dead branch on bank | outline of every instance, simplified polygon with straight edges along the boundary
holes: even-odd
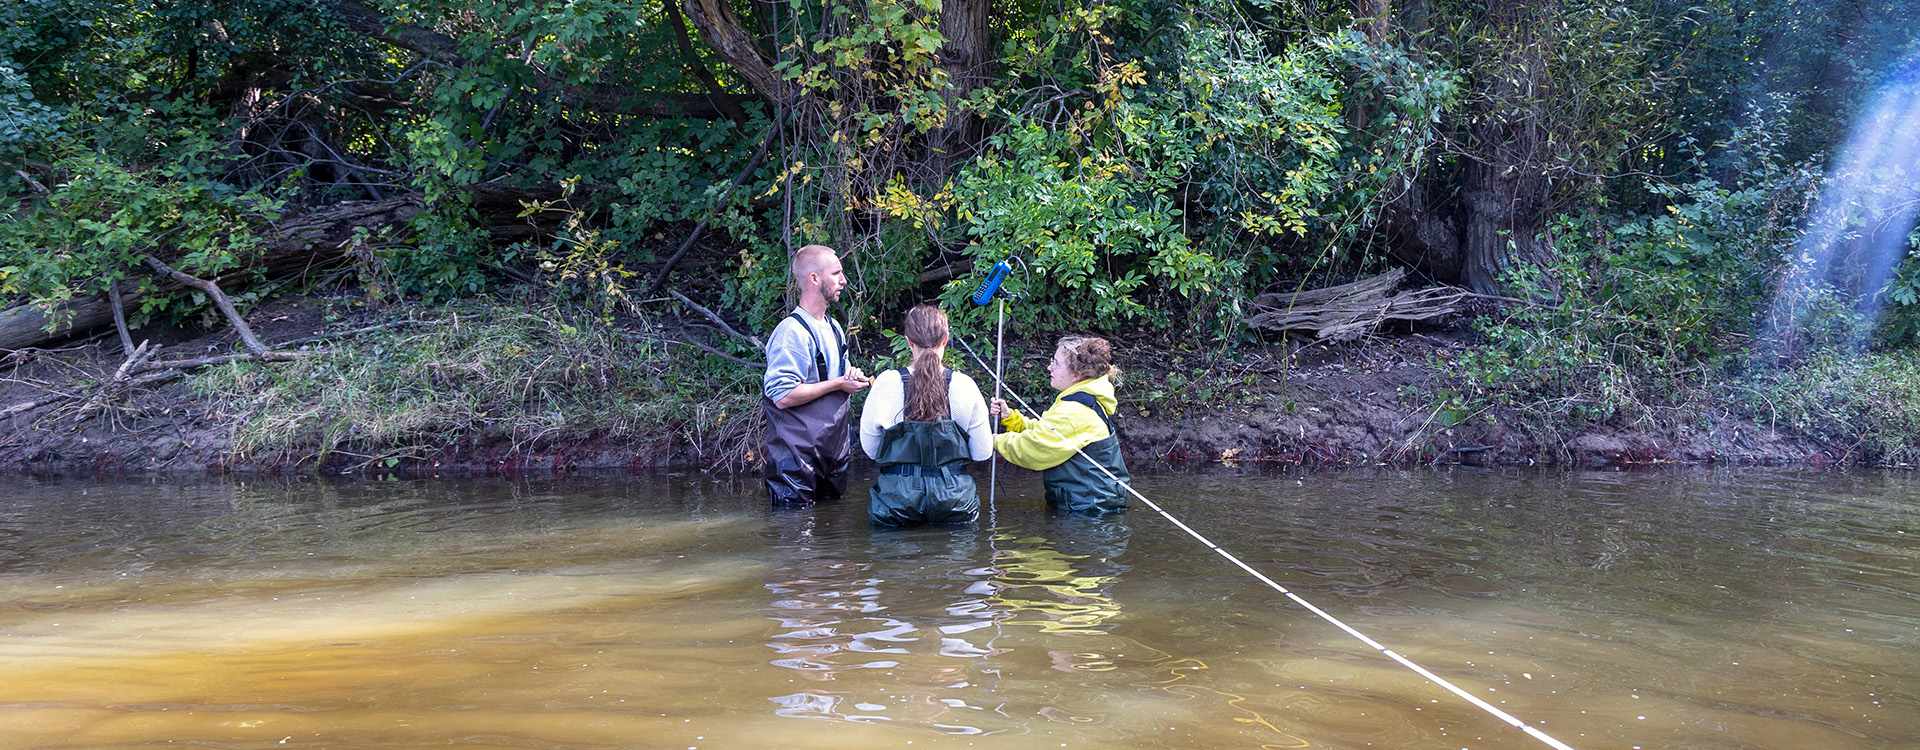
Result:
[[[292,276],[349,260],[341,251],[351,239],[355,228],[405,224],[418,211],[418,195],[378,202],[355,201],[338,204],[328,209],[276,222],[261,248],[240,267],[213,281],[229,287],[253,277],[278,278]],[[107,295],[78,297],[52,310],[30,302],[0,310],[0,351],[31,348],[114,323],[115,305]],[[144,297],[136,287],[121,290],[120,307],[137,304]],[[170,277],[146,293],[168,294],[183,287],[175,279]]]
[[[260,341],[227,296],[216,283],[186,274],[172,268],[152,255],[144,255],[140,258],[150,268],[161,275],[185,286],[199,290],[208,296],[222,314],[234,328],[241,342],[253,356],[264,361],[272,361],[287,356],[283,353],[271,351]]]
[[[1249,325],[1266,330],[1311,332],[1317,339],[1338,341],[1349,340],[1371,333],[1390,320],[1416,322],[1440,318],[1458,313],[1464,300],[1474,295],[1464,289],[1440,288],[1411,290],[1397,294],[1392,293],[1405,278],[1404,269],[1395,269],[1385,274],[1348,284],[1290,293],[1259,294],[1253,301],[1256,313],[1246,320]]]
[[[349,251],[357,231],[404,227],[419,212],[423,196],[408,195],[381,201],[348,201],[273,222],[263,236],[261,246],[236,268],[208,281],[229,289],[260,279],[278,281],[336,267],[354,259]],[[115,305],[107,294],[81,296],[49,309],[31,301],[0,309],[0,354],[37,347],[115,323]],[[501,243],[525,239],[544,230],[520,216],[525,202],[549,198],[552,191],[477,184],[465,191],[492,237]],[[144,292],[133,286],[120,290],[120,308],[138,304],[146,294],[167,294],[189,286],[162,272],[163,281]]]
[[[715,312],[695,302],[679,292],[672,290],[668,290],[670,295],[706,317],[719,326],[721,330],[737,339],[750,343],[755,347],[764,349],[765,345],[758,337],[742,334],[737,331]]]
[[[69,401],[83,401],[77,412],[76,422],[118,401],[131,391],[184,376],[187,372],[204,367],[243,361],[284,362],[311,355],[310,351],[289,351],[295,347],[399,327],[436,324],[439,320],[414,320],[408,319],[288,340],[273,347],[260,346],[261,351],[167,360],[154,360],[163,347],[150,345],[146,340],[131,349],[126,358],[111,375],[101,378],[96,386],[88,390],[68,393],[52,391],[43,386],[35,386],[49,391],[48,395],[0,409],[0,423],[15,416]],[[254,336],[250,329],[237,326],[243,332],[243,339]],[[253,344],[261,343],[254,337]]]

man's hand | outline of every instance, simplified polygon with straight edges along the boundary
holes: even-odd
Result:
[[[858,367],[850,367],[844,375],[838,379],[840,382],[839,389],[850,394],[857,392],[869,386],[871,381]]]

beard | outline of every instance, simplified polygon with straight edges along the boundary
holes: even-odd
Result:
[[[822,296],[825,301],[829,303],[837,302],[844,287],[835,287],[823,286],[821,289]]]

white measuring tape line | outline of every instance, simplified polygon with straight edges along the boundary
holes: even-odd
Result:
[[[1472,694],[1385,646],[1299,596],[1214,543],[1133,488],[1130,483],[1119,478],[1077,447],[1075,452],[1136,498],[1208,548],[1314,614],[1381,653],[1467,701],[1557,750],[1575,749]],[[1019,401],[1022,408],[1036,416],[1034,423],[1044,425],[1038,418],[1039,411],[1003,382],[997,382],[996,387]],[[953,336],[982,367],[986,368],[985,362],[963,339]]]

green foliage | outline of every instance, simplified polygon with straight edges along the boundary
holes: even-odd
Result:
[[[58,136],[62,119],[58,111],[37,100],[24,75],[6,58],[0,56],[0,163],[11,163],[39,144]],[[8,182],[17,185],[13,175],[7,175]]]
[[[1476,322],[1489,344],[1464,355],[1459,363],[1466,389],[1455,395],[1469,407],[1507,406],[1551,429],[1563,429],[1593,422],[1646,419],[1654,409],[1685,403],[1695,389],[1734,371],[1744,360],[1783,252],[1796,238],[1793,207],[1802,204],[1811,185],[1811,169],[1779,166],[1751,133],[1736,143],[1756,152],[1754,169],[1726,188],[1711,180],[1660,189],[1674,201],[1660,215],[1619,217],[1602,214],[1563,217],[1554,227],[1556,259],[1546,266],[1518,265],[1507,280],[1525,300],[1508,314]]]
[[[991,152],[978,158],[959,179],[954,192],[958,214],[976,243],[967,250],[975,260],[988,265],[1008,255],[1021,255],[1033,269],[1025,300],[1015,314],[1019,321],[1057,329],[1079,327],[1112,328],[1137,317],[1167,321],[1169,310],[1148,308],[1134,295],[1149,283],[1191,299],[1228,288],[1235,268],[1193,249],[1179,223],[1180,213],[1167,193],[1174,178],[1193,161],[1187,138],[1141,116],[1119,127],[1113,149],[1076,157],[1073,150],[1080,138],[1070,133],[1051,133],[1030,122],[990,141]],[[952,308],[960,308],[979,279],[965,276],[948,285],[942,299]]]
[[[1905,351],[1863,354],[1844,349],[1821,354],[1799,367],[1762,373],[1745,383],[1737,398],[1748,416],[1779,430],[1813,437],[1844,448],[1848,454],[1836,458],[1872,463],[1910,465],[1920,462],[1920,353]]]
[[[128,277],[149,278],[140,258],[149,254],[190,275],[212,277],[241,265],[259,241],[255,230],[277,213],[281,204],[257,192],[241,190],[212,178],[224,161],[215,144],[196,138],[192,132],[177,132],[183,141],[174,145],[175,159],[139,173],[101,155],[81,154],[59,161],[54,167],[63,178],[42,201],[15,207],[0,224],[0,295],[53,309],[73,297],[102,293],[111,284]],[[153,294],[133,314],[140,319],[176,298]]]
[[[1920,188],[1909,165],[1881,150],[1853,150],[1877,139],[1897,140],[1899,136],[1869,135],[1886,132],[1888,112],[1878,111],[1873,116],[1881,122],[1863,122],[1858,138],[1834,156],[1834,165],[1819,176],[1819,195],[1806,216],[1797,244],[1784,254],[1786,262],[1765,323],[1769,356],[1790,363],[1834,345],[1852,349],[1899,347],[1912,344],[1920,311],[1920,293],[1911,249],[1920,246],[1920,231],[1913,226],[1920,204]],[[1913,63],[1920,71],[1920,56]]]
[[[1200,162],[1190,172],[1202,206],[1215,218],[1200,234],[1214,254],[1226,255],[1233,247],[1248,247],[1246,264],[1254,272],[1242,282],[1253,291],[1274,280],[1274,273],[1306,255],[1317,265],[1328,256],[1344,257],[1362,249],[1387,200],[1405,191],[1430,160],[1441,137],[1441,119],[1458,108],[1462,94],[1459,74],[1415,57],[1399,46],[1372,44],[1355,31],[1335,32],[1269,57],[1252,38],[1236,38],[1220,30],[1198,29],[1191,32],[1179,93],[1189,98],[1185,111],[1206,136]]]
[[[1897,265],[1882,294],[1882,301],[1886,306],[1882,313],[1877,338],[1882,346],[1908,348],[1920,343],[1920,251],[1920,227],[1916,227],[1907,237],[1907,253]]]
[[[567,204],[578,184],[577,178],[563,181],[563,194],[560,201],[552,203],[537,202],[528,206],[522,213],[523,217],[549,211],[557,211],[564,215],[561,228],[550,246],[536,251],[542,279],[564,299],[578,300],[597,313],[603,321],[610,322],[617,310],[634,308],[627,281],[637,274],[623,267],[617,256],[620,247],[586,222],[582,212]]]
[[[10,89],[27,94],[20,101],[36,101],[36,107],[58,106],[83,95],[92,95],[91,87],[102,84],[99,74],[104,66],[101,61],[89,59],[89,55],[106,50],[91,50],[89,43],[101,27],[110,26],[106,16],[115,4],[101,0],[14,0],[0,5],[0,68],[9,68],[9,75],[18,78],[0,90]],[[0,116],[19,115],[10,107],[0,111]]]
[[[775,241],[761,239],[747,244],[730,260],[737,271],[725,289],[724,300],[729,308],[743,312],[745,318],[756,331],[770,332],[779,319],[789,313],[798,299],[788,297],[790,259],[786,250]]]
[[[1131,60],[1105,60],[1085,82],[1089,96],[1062,127],[1044,126],[1032,115],[1010,111],[1007,126],[955,179],[952,204],[967,241],[967,256],[980,270],[949,284],[942,298],[956,305],[976,284],[985,267],[1010,253],[1030,260],[1034,291],[1015,313],[1021,324],[1076,328],[1115,328],[1128,323],[1173,324],[1180,309],[1234,308],[1237,299],[1270,281],[1272,270],[1302,242],[1311,247],[1345,247],[1374,219],[1381,198],[1435,141],[1432,124],[1454,100],[1457,82],[1450,74],[1416,63],[1396,50],[1370,48],[1358,35],[1341,35],[1269,56],[1253,34],[1202,26],[1186,28],[1168,53]],[[1349,132],[1344,113],[1348,96],[1380,99],[1380,112],[1360,138]],[[1040,49],[1057,49],[1062,36],[1057,32],[1028,38]],[[1105,15],[1086,21],[1086,33],[1100,37]],[[1357,95],[1345,78],[1361,79]],[[1037,51],[1023,64],[1037,69]]]
[[[370,262],[362,264],[362,278],[370,298],[378,300],[390,297],[417,297],[429,302],[466,298],[484,291],[487,285],[486,267],[499,259],[499,252],[490,242],[490,237],[473,210],[470,197],[455,193],[427,204],[407,223],[405,241],[381,243],[372,249]]]

